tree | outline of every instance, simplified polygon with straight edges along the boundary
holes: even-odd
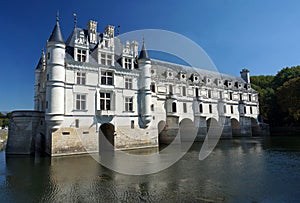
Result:
[[[293,125],[299,125],[300,123],[300,77],[296,77],[289,80],[285,82],[282,86],[278,88],[276,93],[277,97],[277,102],[280,107],[281,111],[286,114],[285,118],[285,122],[287,122]]]

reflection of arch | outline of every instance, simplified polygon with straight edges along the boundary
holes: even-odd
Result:
[[[105,150],[113,148],[114,144],[114,138],[115,128],[113,124],[109,123],[105,123],[100,126],[99,135],[99,144],[100,150]]]
[[[251,124],[252,136],[259,136],[259,130],[260,130],[257,120],[255,118],[251,118]]]
[[[196,130],[195,129],[194,123],[191,119],[187,118],[185,118],[181,120],[179,124],[180,135],[181,141],[193,141],[193,140],[195,137]]]
[[[241,135],[241,131],[240,124],[238,120],[234,118],[232,118],[231,121],[232,132],[232,136],[239,136]]]

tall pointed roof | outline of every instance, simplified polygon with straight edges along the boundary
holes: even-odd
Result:
[[[140,54],[138,58],[139,59],[145,59],[150,60],[150,59],[147,52],[144,40],[143,42],[142,49],[141,48]]]
[[[59,18],[57,14],[56,19],[56,23],[53,30],[51,35],[48,41],[54,41],[64,43],[64,41],[61,31],[59,23]]]

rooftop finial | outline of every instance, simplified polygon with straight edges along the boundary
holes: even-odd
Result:
[[[74,21],[74,28],[78,27],[77,26],[77,14],[75,13],[73,13]]]
[[[56,17],[56,21],[59,22],[59,11],[57,9]]]
[[[142,41],[144,45],[145,42],[144,35],[142,35]]]

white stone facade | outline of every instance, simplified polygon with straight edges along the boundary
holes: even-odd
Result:
[[[167,136],[171,137],[184,119],[191,121],[198,130],[197,139],[203,139],[212,121],[220,124],[220,118],[226,118],[224,136],[230,137],[238,131],[241,135],[251,134],[251,126],[257,123],[259,105],[257,92],[252,89],[250,84],[249,71],[244,69],[241,73],[242,78],[184,66],[152,59],[148,57],[147,51],[144,44],[139,55],[138,52],[138,42],[132,41],[121,44],[119,39],[114,36],[114,26],[108,26],[103,33],[97,33],[97,22],[89,21],[86,29],[75,28],[67,40],[63,42],[58,21],[47,44],[47,50],[42,55],[35,72],[35,111],[41,112],[40,124],[35,130],[35,145],[52,156],[66,154],[74,154],[98,151],[101,146],[101,136],[106,137],[115,149],[126,149],[158,146],[160,142],[169,142]]]

